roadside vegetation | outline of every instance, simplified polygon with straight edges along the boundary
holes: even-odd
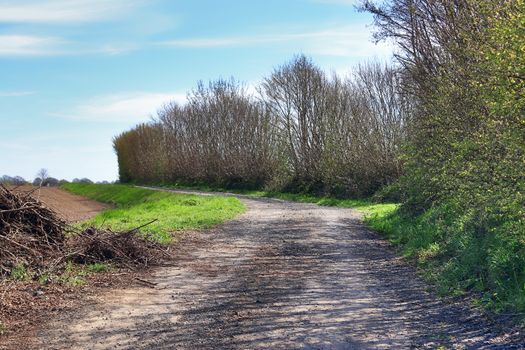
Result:
[[[255,94],[250,94],[239,82],[219,80],[198,86],[188,94],[189,102],[184,105],[172,103],[163,107],[152,122],[140,125],[117,136],[114,145],[118,158],[121,181],[140,184],[206,185],[215,188],[256,190],[253,194],[322,204],[360,206],[350,199],[368,198],[400,205],[377,206],[366,219],[368,223],[398,245],[403,254],[417,261],[425,273],[445,293],[470,293],[490,309],[516,315],[525,313],[525,63],[525,50],[525,0],[492,1],[488,0],[393,0],[385,2],[362,1],[360,9],[374,15],[377,40],[389,40],[397,46],[396,55],[390,64],[367,63],[356,67],[348,78],[326,74],[307,57],[299,56],[277,68],[262,81]]]
[[[386,212],[391,212],[397,209],[399,205],[395,203],[381,202],[373,198],[347,199],[338,198],[328,195],[319,195],[304,193],[281,192],[277,191],[263,190],[229,189],[206,185],[172,185],[157,186],[160,188],[196,191],[228,193],[241,195],[256,198],[272,198],[295,202],[316,204],[322,206],[327,206],[356,209],[364,214],[368,217],[378,214],[382,214]]]
[[[244,211],[244,206],[237,198],[229,197],[199,196],[162,192],[122,185],[70,184],[63,185],[64,189],[72,193],[101,202],[112,204],[115,208],[105,210],[93,218],[79,225],[83,227],[94,226],[119,231],[131,230],[145,224],[150,223],[140,229],[140,233],[157,242],[165,244],[170,243],[174,237],[172,233],[179,230],[187,230],[204,228],[219,224],[234,217]]]
[[[525,0],[509,0],[497,2],[486,0],[437,1],[419,0],[414,3],[403,0],[394,0],[379,6],[368,0],[363,9],[374,14],[378,39],[394,40],[399,50],[398,65],[406,77],[402,87],[416,100],[413,116],[407,124],[407,136],[402,157],[404,163],[402,175],[395,186],[403,203],[399,212],[383,218],[376,226],[401,245],[406,254],[419,260],[426,268],[427,273],[446,292],[474,292],[488,307],[511,314],[522,314],[525,310],[525,141],[525,61],[522,56],[525,51]]]

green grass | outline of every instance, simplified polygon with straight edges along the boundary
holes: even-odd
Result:
[[[24,264],[17,264],[12,270],[10,274],[11,279],[15,280],[20,281],[28,280],[30,276]]]
[[[308,194],[293,193],[273,191],[255,190],[235,190],[213,187],[205,185],[188,186],[186,185],[166,185],[165,188],[187,190],[196,190],[210,192],[221,192],[239,194],[257,198],[273,198],[290,201],[304,203],[310,203],[325,206],[331,206],[345,208],[352,208],[362,212],[367,216],[388,212],[396,209],[399,205],[390,203],[379,203],[375,202],[370,199],[342,199],[325,196],[319,196]]]
[[[461,295],[467,293],[471,295],[477,303],[492,311],[513,314],[524,321],[525,311],[525,243],[524,238],[525,226],[524,221],[511,221],[488,232],[481,232],[478,218],[467,214],[459,215],[459,210],[450,205],[442,205],[431,209],[416,217],[404,216],[401,211],[394,208],[388,208],[373,215],[368,216],[365,220],[370,227],[382,233],[394,244],[398,246],[402,255],[416,262],[426,279],[433,283],[442,295]]]
[[[234,217],[244,211],[245,207],[237,198],[229,197],[188,195],[162,192],[122,185],[69,184],[62,187],[69,192],[101,202],[112,204],[115,208],[105,210],[92,219],[82,223],[82,227],[89,226],[104,227],[116,231],[124,231],[133,229],[154,220],[158,221],[140,229],[141,233],[158,242],[165,244],[173,241],[173,231],[206,228],[214,226]]]
[[[110,265],[106,263],[95,263],[91,264],[85,265],[85,270],[86,268],[87,273],[96,273],[107,272],[111,270],[111,265]]]
[[[63,272],[59,275],[44,275],[40,277],[39,282],[43,284],[54,281],[58,281],[59,283],[74,287],[78,286],[82,286],[86,285],[87,281],[86,279],[90,276],[97,273],[107,272],[111,270],[112,266],[107,263],[96,263],[84,265],[80,264],[76,264],[72,262],[67,262],[66,266]]]

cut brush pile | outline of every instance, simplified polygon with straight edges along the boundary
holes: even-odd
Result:
[[[69,259],[76,263],[83,264],[91,264],[99,262],[110,261],[114,264],[128,267],[139,266],[145,266],[157,263],[167,254],[160,244],[149,241],[136,235],[136,230],[124,232],[101,231],[91,227],[77,234],[68,240]]]
[[[0,277],[8,277],[16,266],[24,266],[33,277],[37,277],[46,272],[57,272],[69,261],[82,264],[87,264],[101,262],[111,262],[117,266],[121,265],[126,267],[151,265],[159,262],[166,253],[162,246],[151,242],[146,239],[136,235],[138,229],[125,232],[112,232],[91,227],[79,232],[70,227],[51,210],[33,196],[33,192],[15,192],[0,184]],[[71,235],[65,235],[67,230],[73,231]]]
[[[29,266],[36,272],[42,271],[49,264],[49,259],[56,258],[63,250],[65,239],[64,233],[66,225],[54,212],[46,207],[38,200],[33,197],[31,192],[23,193],[16,193],[0,184],[0,247],[0,276],[9,275],[14,267],[21,265]]]

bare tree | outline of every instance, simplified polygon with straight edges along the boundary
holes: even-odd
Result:
[[[39,186],[42,186],[45,182],[49,176],[49,173],[47,169],[46,168],[42,168],[37,172],[36,177],[41,180],[40,181]]]
[[[295,180],[299,182],[299,186],[320,181],[321,174],[320,163],[323,144],[322,134],[326,111],[324,101],[327,82],[324,73],[306,56],[302,55],[275,70],[272,75],[263,82],[261,91],[267,107],[279,122],[279,127],[287,141],[287,151]]]

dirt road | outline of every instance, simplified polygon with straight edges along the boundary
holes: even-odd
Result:
[[[405,349],[446,348],[499,349],[524,348],[515,339],[516,335],[503,335],[497,326],[487,321],[476,311],[464,305],[439,300],[416,275],[414,269],[395,256],[389,245],[363,226],[357,213],[351,210],[269,200],[242,199],[250,209],[243,216],[216,229],[192,235],[181,247],[178,260],[172,266],[159,268],[148,279],[156,284],[154,288],[135,284],[124,290],[108,292],[96,302],[49,324],[39,335],[40,348],[47,349]]]

